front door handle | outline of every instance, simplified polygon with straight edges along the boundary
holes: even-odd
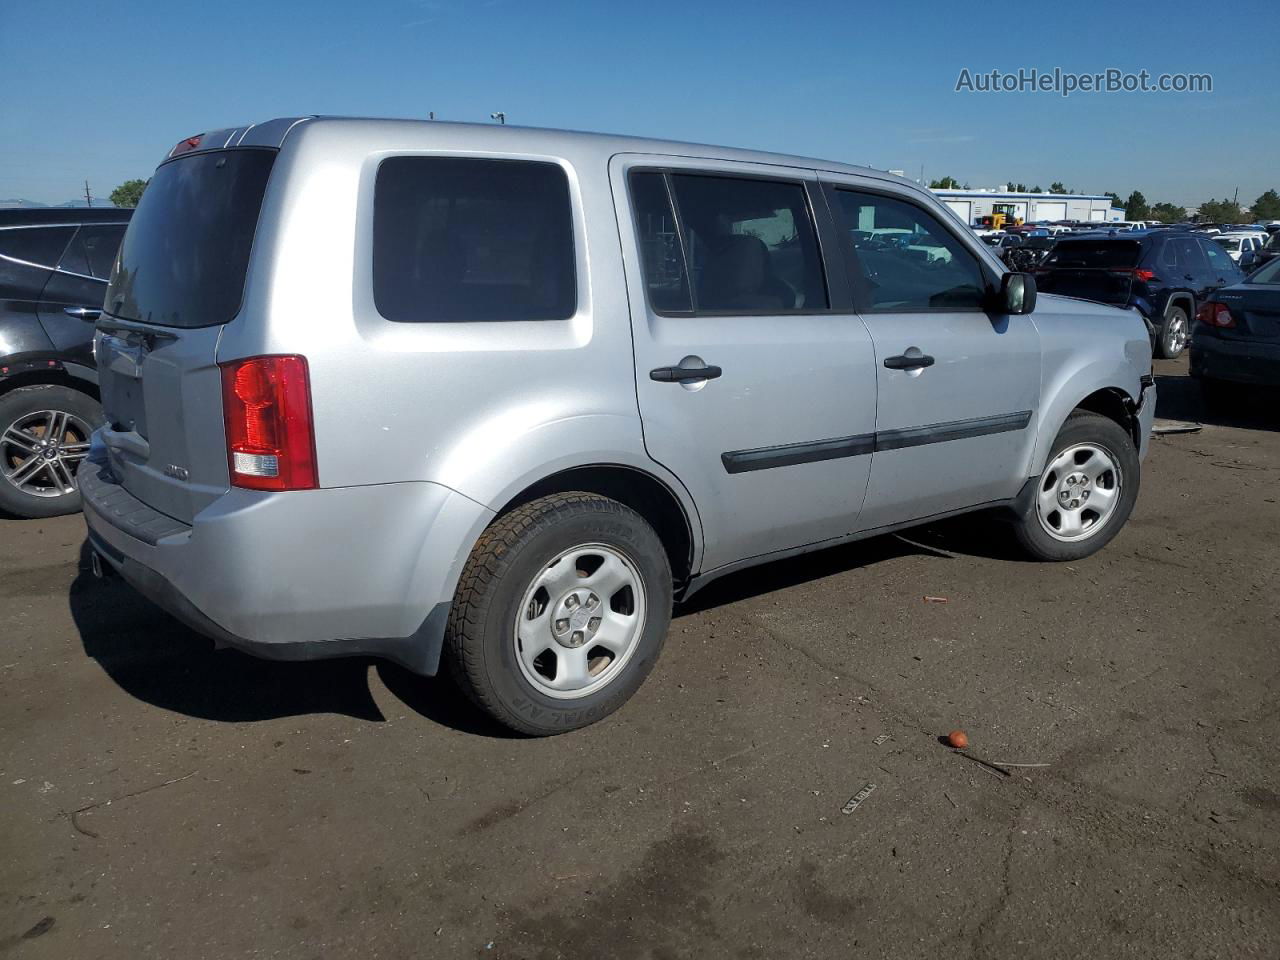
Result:
[[[710,365],[700,366],[672,366],[655,368],[649,372],[649,379],[660,382],[676,382],[699,381],[714,379],[721,377],[723,372],[719,366]]]
[[[63,310],[64,314],[88,322],[95,322],[101,317],[102,310],[98,308],[76,307],[65,307]]]
[[[895,370],[907,370],[930,367],[935,363],[934,357],[927,355],[912,356],[908,355],[898,355],[886,358],[883,362],[884,367]]]

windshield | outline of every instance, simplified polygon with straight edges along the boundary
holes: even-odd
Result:
[[[1237,238],[1219,238],[1214,241],[1229,251],[1237,251],[1240,249],[1241,241]]]
[[[230,321],[239,312],[251,246],[275,151],[244,149],[196,154],[161,164],[148,184],[126,234],[106,297],[109,313],[122,319],[183,328],[219,325]]]
[[[1140,247],[1136,241],[1086,240],[1061,240],[1046,259],[1045,265],[1049,267],[1070,268],[1100,268],[1109,269],[1133,267],[1137,265]]]

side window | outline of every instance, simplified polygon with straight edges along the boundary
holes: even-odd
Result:
[[[681,173],[669,176],[684,235],[684,260],[692,280],[693,306],[697,312],[742,313],[784,313],[822,311],[829,305],[814,224],[810,215],[805,188],[799,183]]]
[[[0,230],[0,255],[11,257],[41,266],[52,268],[56,266],[75,231],[75,226],[58,226],[52,227],[16,228]]]
[[[91,276],[88,260],[82,240],[83,228],[81,228],[66,248],[56,266],[59,271],[76,274],[82,276]]]
[[[571,205],[567,178],[561,166],[546,162],[417,156],[388,158],[380,164],[374,188],[373,295],[380,315],[395,322],[444,322],[558,320],[573,316],[577,298]]]
[[[126,224],[117,225],[92,225],[82,226],[77,240],[83,244],[91,274],[95,278],[106,280],[110,278],[111,270],[125,232]]]
[[[836,192],[847,230],[856,305],[862,312],[947,312],[983,309],[987,280],[981,266],[967,248],[930,213],[906,201],[881,195],[841,189]]]
[[[1171,241],[1165,241],[1162,246],[1159,263],[1160,261],[1161,266],[1173,269],[1179,266],[1176,247],[1175,243]]]
[[[1212,278],[1232,278],[1237,275],[1238,270],[1234,262],[1222,247],[1212,242],[1203,243],[1203,248],[1208,258],[1209,272]]]
[[[684,257],[664,174],[653,172],[637,172],[630,175],[630,191],[644,278],[651,307],[661,313],[687,313],[693,309],[686,273]]]
[[[1176,241],[1179,265],[1186,273],[1196,277],[1206,276],[1209,270],[1208,263],[1199,245],[1194,238],[1184,237]]]

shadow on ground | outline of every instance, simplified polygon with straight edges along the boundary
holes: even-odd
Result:
[[[330,713],[376,722],[385,720],[369,688],[369,668],[374,666],[382,683],[404,705],[436,723],[473,735],[492,737],[515,736],[470,702],[447,677],[423,678],[391,663],[361,657],[303,662],[263,661],[234,650],[215,648],[213,642],[163,612],[117,577],[99,580],[91,576],[91,551],[87,542],[80,547],[79,570],[69,592],[69,606],[85,651],[122,689],[141,700],[189,716],[225,722],[251,722],[290,716]],[[903,556],[927,555],[949,560],[956,552],[1010,560],[1021,559],[1002,524],[989,513],[956,518],[894,535],[881,536],[759,566],[719,579],[674,611],[679,617]]]
[[[1203,400],[1198,381],[1188,376],[1156,374],[1158,418],[1248,429],[1280,431],[1280,390],[1257,387],[1253,388],[1242,386],[1231,391],[1225,410],[1208,409]]]
[[[70,609],[85,651],[125,691],[143,701],[186,715],[223,722],[246,722],[329,712],[380,723],[384,718],[369,688],[369,669],[375,662],[363,657],[290,663],[260,660],[237,651],[215,649],[212,642],[164,613],[118,578],[96,580],[90,572],[88,543],[81,547],[79,571],[69,593]],[[478,710],[445,678],[421,678],[389,663],[376,663],[379,678],[405,705],[437,723],[466,732],[491,736],[510,735]]]

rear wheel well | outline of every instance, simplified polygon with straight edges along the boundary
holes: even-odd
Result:
[[[1189,319],[1195,314],[1195,307],[1194,298],[1189,294],[1176,294],[1170,297],[1165,310],[1166,315],[1169,307],[1177,305],[1182,307],[1186,312]]]
[[[666,484],[649,474],[637,469],[619,465],[598,465],[573,468],[544,478],[522,491],[498,511],[499,516],[522,504],[550,494],[577,491],[595,493],[620,502],[639,513],[654,529],[664,545],[676,585],[686,583],[691,571],[693,541],[690,522],[679,500]]]
[[[96,402],[100,402],[100,394],[96,385],[91,382],[71,375],[60,369],[50,368],[23,372],[9,376],[0,381],[0,397],[17,388],[44,385],[63,386],[80,392],[90,397]]]
[[[1132,437],[1140,447],[1141,438],[1137,436],[1137,421],[1134,402],[1125,392],[1117,388],[1104,388],[1089,395],[1078,404],[1075,409],[1088,411],[1098,414],[1114,421]]]

